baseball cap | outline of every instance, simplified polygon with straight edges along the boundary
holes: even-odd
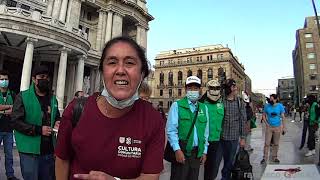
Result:
[[[189,76],[186,80],[186,85],[192,84],[196,84],[200,86],[201,86],[201,80],[196,76]]]
[[[38,66],[34,67],[32,74],[33,77],[37,76],[35,75],[44,74],[49,74],[49,71],[47,67],[43,65]]]

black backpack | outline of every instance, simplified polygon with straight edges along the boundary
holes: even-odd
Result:
[[[86,103],[88,99],[87,97],[80,97],[76,99],[75,98],[75,103],[73,108],[72,119],[72,127],[74,128],[77,124],[80,118]]]
[[[231,173],[232,180],[253,180],[252,166],[250,163],[250,158],[249,154],[244,148],[240,148],[240,149],[236,155],[234,166]]]

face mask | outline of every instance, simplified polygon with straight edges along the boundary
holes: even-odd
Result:
[[[38,79],[38,83],[37,86],[40,91],[40,92],[45,93],[45,92],[49,92],[49,81],[46,79]]]
[[[104,96],[110,105],[118,109],[123,109],[127,107],[132,106],[135,101],[139,99],[139,97],[138,90],[142,81],[143,80],[141,80],[133,96],[129,98],[124,100],[120,100],[120,101],[116,99],[110,94],[106,88],[105,87],[101,94],[103,96]]]
[[[274,105],[274,102],[272,101],[269,102],[271,103],[269,104]]]
[[[199,91],[187,91],[186,95],[189,100],[193,102],[197,101],[199,98]]]
[[[9,84],[9,80],[0,80],[0,87],[3,88],[7,88]]]

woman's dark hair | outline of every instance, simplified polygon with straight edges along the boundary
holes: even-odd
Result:
[[[227,79],[224,85],[224,90],[226,95],[228,96],[232,91],[231,92],[231,87],[236,85],[236,81],[233,79]]]
[[[272,98],[276,100],[277,103],[278,101],[278,95],[276,94],[271,94],[270,97],[274,97]]]
[[[106,56],[107,52],[115,43],[122,42],[128,43],[130,45],[136,50],[137,54],[140,59],[142,64],[141,71],[142,72],[144,73],[144,78],[148,76],[150,71],[149,67],[149,63],[145,55],[145,51],[137,44],[137,42],[130,38],[121,36],[122,37],[118,37],[114,38],[107,42],[102,52],[103,52],[101,57],[100,62],[99,70],[102,71],[103,71],[103,63]]]

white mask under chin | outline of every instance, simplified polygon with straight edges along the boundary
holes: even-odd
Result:
[[[120,100],[120,101],[114,98],[108,91],[105,86],[101,94],[101,95],[105,97],[108,103],[112,106],[118,109],[124,109],[124,108],[132,106],[137,99],[138,101],[139,97],[138,90],[142,81],[140,81],[139,85],[138,85],[136,90],[134,94],[129,98],[124,100]]]

